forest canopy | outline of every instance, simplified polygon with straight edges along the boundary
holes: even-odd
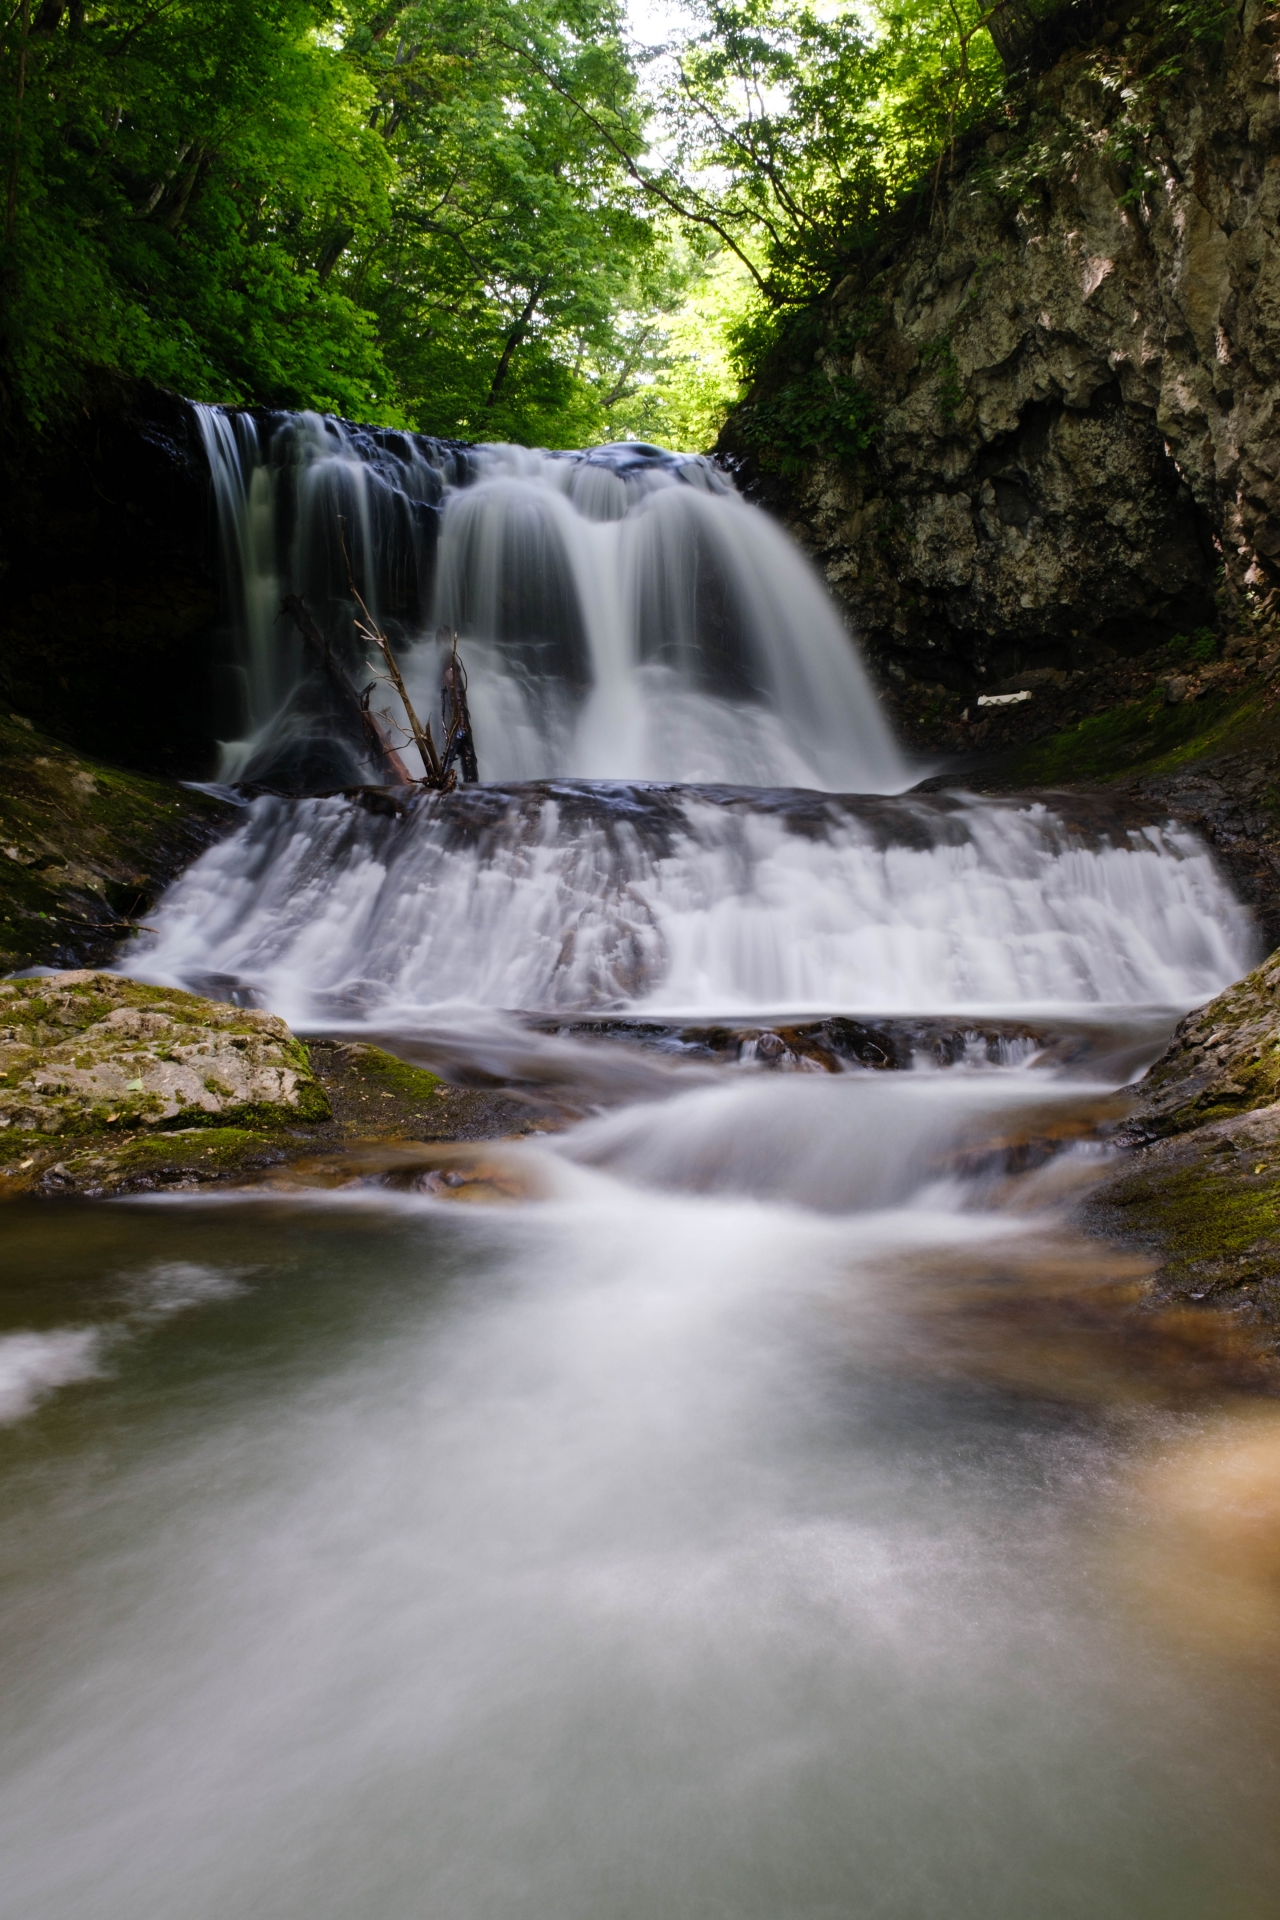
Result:
[[[3,244],[3,376],[18,407],[38,421],[69,401],[88,366],[148,376],[200,399],[304,406],[464,437],[569,445],[637,435],[708,444],[736,386],[789,317],[821,294],[902,198],[921,192],[959,134],[997,100],[1004,73],[979,0],[887,0],[856,6],[783,0],[691,0],[684,29],[662,48],[636,47],[619,0],[353,0],[10,0],[2,55],[10,151]]]

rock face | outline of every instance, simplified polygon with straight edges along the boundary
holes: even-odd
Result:
[[[276,1015],[214,1003],[180,991],[146,986],[108,974],[79,971],[0,982],[0,1128],[38,1135],[84,1134],[111,1127],[238,1126],[329,1117],[329,1102],[312,1073],[307,1052]]]
[[[227,826],[237,811],[204,793],[131,773],[76,754],[34,727],[28,719],[0,712],[0,973],[35,965],[72,966],[106,961],[161,890]]]
[[[216,544],[207,473],[191,410],[179,397],[143,383],[103,376],[91,381],[75,414],[37,433],[14,426],[0,413],[0,700],[81,750],[121,766],[189,778],[211,778],[217,760],[213,632],[218,611]]]
[[[1222,617],[1214,599],[1222,573],[1229,622],[1244,623],[1280,582],[1280,16],[1258,0],[1246,0],[1220,49],[1203,56],[1190,48],[1177,75],[1145,70],[1142,34],[1070,53],[1031,87],[1008,126],[975,146],[919,231],[901,236],[835,288],[819,315],[819,344],[798,357],[784,346],[754,398],[765,400],[814,364],[855,381],[875,404],[875,440],[857,468],[818,458],[795,483],[781,480],[769,449],[752,446],[751,401],[728,425],[723,446],[817,558],[890,689],[956,703],[1111,659],[1136,654]]]
[[[1168,1048],[1139,1085],[1121,1137],[1135,1150],[1093,1199],[1090,1210],[1097,1226],[1149,1243],[1160,1259],[1160,1289],[1165,1296],[1228,1305],[1250,1320],[1273,1328],[1280,1324],[1280,952],[1235,986],[1181,1022]]]

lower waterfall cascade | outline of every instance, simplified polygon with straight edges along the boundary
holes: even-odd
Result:
[[[963,1007],[1193,1005],[1245,970],[1254,952],[1253,928],[1194,835],[1170,825],[1069,825],[1045,801],[1020,804],[931,796],[876,801],[760,791],[547,784],[426,796],[392,818],[341,798],[255,799],[235,833],[203,857],[173,889],[128,963],[137,973],[175,985],[230,981],[298,1020],[453,1005],[522,1011],[624,1009],[694,1013],[923,1012]]]
[[[1258,959],[1258,930],[1193,831],[1111,795],[903,792],[910,779],[843,629],[803,557],[706,462],[635,447],[570,456],[453,447],[316,419],[201,410],[219,498],[227,586],[225,782],[239,782],[235,823],[167,892],[117,965],[136,977],[282,1013],[315,1049],[383,1048],[442,1077],[425,1106],[497,1088],[503,1137],[384,1136],[370,1095],[355,1140],[297,1161],[286,1126],[252,1174],[113,1202],[0,1209],[9,1292],[0,1295],[0,1667],[0,1909],[24,1920],[548,1920],[955,1920],[1258,1920],[1275,1911],[1280,1700],[1247,1623],[1253,1546],[1195,1529],[1232,1508],[1241,1446],[1280,1463],[1275,1409],[1198,1391],[1208,1348],[1132,1309],[1150,1261],[1083,1234],[1072,1209],[1111,1162],[1125,1092],[1178,1022]],[[332,521],[341,511],[357,576],[426,711],[439,695],[438,622],[459,630],[483,781],[446,794],[373,786],[274,618],[283,591],[301,592],[355,674]]]

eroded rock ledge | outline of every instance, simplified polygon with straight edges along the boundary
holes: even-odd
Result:
[[[1280,1330],[1280,952],[1243,980],[1180,1023],[1169,1046],[1136,1089],[1134,1107],[1119,1136],[1133,1151],[1089,1203],[1089,1217],[1101,1230],[1149,1245],[1159,1261],[1158,1297],[1230,1308],[1246,1323]]]

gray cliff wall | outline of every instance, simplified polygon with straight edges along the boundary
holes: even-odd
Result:
[[[971,150],[929,216],[835,289],[820,313],[820,345],[799,358],[782,348],[757,390],[765,398],[813,362],[854,379],[875,401],[876,437],[857,468],[818,458],[797,481],[780,479],[769,448],[751,447],[749,406],[729,421],[722,447],[809,549],[850,611],[875,668],[908,712],[928,694],[946,710],[1040,669],[1097,675],[1099,663],[1140,655],[1199,625],[1237,626],[1268,612],[1280,562],[1280,12],[1246,0],[1220,49],[1188,55],[1175,75],[1144,73],[1144,38],[1110,23],[1096,47],[1071,53],[1033,84],[1002,129]]]

